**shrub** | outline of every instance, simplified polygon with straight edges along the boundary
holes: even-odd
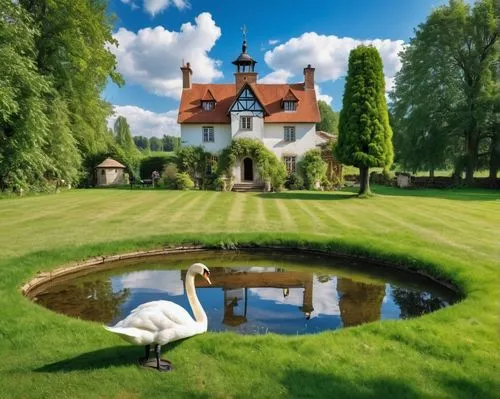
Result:
[[[188,190],[194,188],[194,183],[189,174],[185,173],[177,173],[175,177],[175,188],[178,190]]]
[[[326,173],[327,165],[323,160],[321,156],[321,152],[317,149],[312,149],[305,153],[302,159],[299,163],[299,170],[304,179],[305,186],[308,190],[312,190],[316,188],[317,183],[321,183]]]
[[[326,175],[324,175],[321,180],[321,188],[326,191],[330,191],[333,190],[334,186],[332,182],[332,181],[329,180]]]
[[[375,171],[370,173],[370,182],[375,184],[391,186],[394,182],[394,178],[395,176],[393,172],[388,171],[384,170],[381,174]]]
[[[192,180],[198,182],[201,189],[214,189],[214,181],[217,175],[215,174],[217,164],[214,159],[213,155],[211,153],[207,152],[200,146],[187,146],[177,150],[177,164],[179,171],[184,172],[189,174]],[[213,172],[207,175],[207,169],[211,170]]]
[[[165,169],[166,165],[170,163],[175,162],[176,158],[174,154],[166,154],[164,155],[158,155],[146,157],[141,160],[140,167],[140,174],[141,178],[146,179],[150,179],[153,171],[161,171]]]
[[[162,173],[161,180],[161,184],[165,186],[166,188],[171,189],[175,189],[176,187],[176,175],[178,174],[178,170],[176,165],[172,163],[169,163],[164,169]]]
[[[178,169],[182,172],[188,173],[192,180],[200,177],[204,175],[205,171],[205,164],[207,155],[210,155],[200,146],[186,146],[178,150],[176,154],[177,158],[177,163]]]
[[[285,182],[285,187],[290,190],[303,190],[304,188],[304,182],[301,176],[296,173],[291,173],[291,174],[287,176],[287,178]]]

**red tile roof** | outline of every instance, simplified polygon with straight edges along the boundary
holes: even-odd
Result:
[[[201,99],[203,101],[215,101],[215,99],[210,89],[207,89],[204,95]]]
[[[283,101],[298,101],[298,99],[297,97],[292,90],[293,89],[289,89],[287,93],[283,98]]]
[[[320,121],[320,117],[315,90],[305,90],[303,82],[296,84],[250,84],[252,89],[264,107],[266,112],[263,120],[267,123],[316,123]],[[236,84],[192,84],[192,89],[183,89],[179,110],[178,123],[195,123],[230,124],[231,122],[228,112],[236,97]],[[282,100],[291,92],[298,100],[296,112],[285,112],[282,107]],[[200,104],[209,91],[216,100],[216,107],[210,111],[203,111]]]

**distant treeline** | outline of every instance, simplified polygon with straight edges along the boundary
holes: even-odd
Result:
[[[148,151],[164,151],[168,152],[175,151],[179,149],[181,145],[181,141],[180,137],[165,135],[164,134],[162,138],[156,137],[150,137],[150,138],[142,136],[134,136],[133,139],[138,149]]]

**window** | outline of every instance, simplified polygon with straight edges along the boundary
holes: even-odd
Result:
[[[296,111],[297,103],[296,101],[284,101],[283,103],[283,107],[286,113],[287,112],[291,112]]]
[[[284,141],[288,142],[292,142],[296,141],[295,128],[294,126],[285,126],[284,129]]]
[[[210,111],[214,109],[215,107],[215,101],[201,101],[202,109],[205,111]]]
[[[252,117],[248,116],[241,116],[240,119],[240,126],[241,130],[252,130]]]
[[[101,175],[105,175],[105,170],[103,169],[101,169]]]
[[[204,127],[202,128],[203,138],[203,142],[214,142],[214,128],[212,127]]]
[[[286,168],[288,174],[295,173],[296,171],[296,157],[294,156],[286,156],[283,158]]]

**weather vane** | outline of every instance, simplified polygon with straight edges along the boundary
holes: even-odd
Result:
[[[246,35],[248,31],[246,25],[244,24],[242,28],[241,29],[241,30],[243,34],[244,41],[246,41]]]

